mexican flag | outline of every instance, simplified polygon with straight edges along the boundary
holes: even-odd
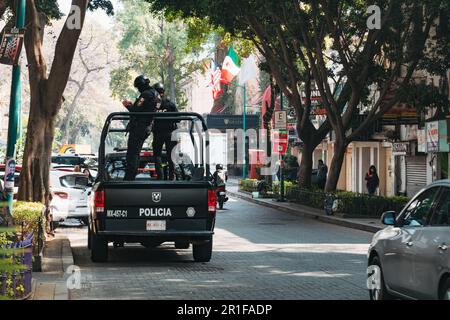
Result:
[[[241,68],[240,65],[240,59],[233,47],[230,47],[230,48],[226,57],[223,63],[222,72],[222,82],[226,83],[227,84],[231,83],[234,78],[239,74]]]

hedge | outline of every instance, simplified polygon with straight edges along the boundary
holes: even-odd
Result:
[[[294,183],[285,181],[285,193],[286,199],[292,202],[308,206],[319,209],[324,209],[326,199],[330,196],[337,200],[337,213],[348,215],[354,217],[379,218],[383,212],[390,211],[400,212],[410,199],[406,197],[392,197],[368,196],[370,195],[343,191],[337,191],[333,193],[326,193],[319,189],[301,189]],[[257,191],[257,187],[258,181],[249,179],[240,181],[240,189],[249,192]],[[279,197],[280,183],[275,181],[272,186],[268,188],[269,192],[275,197]]]
[[[40,239],[41,233],[43,232],[45,224],[45,218],[43,218],[43,204],[36,202],[24,202],[18,201],[13,203],[13,220],[16,227],[17,232],[20,232],[22,236],[26,236],[31,233],[35,234],[34,235],[33,242],[33,255],[36,256],[40,254],[37,249],[43,249],[43,239]],[[38,225],[40,221],[41,225]],[[37,243],[40,241],[42,243]]]

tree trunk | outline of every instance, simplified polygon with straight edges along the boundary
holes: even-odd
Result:
[[[18,199],[25,201],[38,201],[43,203],[48,207],[51,200],[51,195],[49,187],[49,177],[52,147],[54,137],[55,121],[62,104],[62,96],[67,84],[74,55],[78,42],[81,29],[72,29],[67,22],[63,28],[57,42],[51,71],[47,75],[47,65],[43,56],[42,41],[43,26],[41,16],[36,7],[34,0],[27,0],[26,15],[27,32],[25,36],[25,45],[29,66],[30,98],[30,109],[22,170],[19,183]],[[72,0],[72,4],[81,9],[81,27],[83,26],[88,0]]]
[[[299,170],[299,187],[302,188],[308,188],[311,186],[312,180],[313,156],[313,154],[315,147],[310,146],[306,143],[302,151],[302,153],[301,162]]]
[[[334,153],[329,170],[328,176],[325,188],[325,191],[328,192],[336,191],[341,171],[347,147],[347,144],[339,140],[342,139],[337,139],[334,148]]]

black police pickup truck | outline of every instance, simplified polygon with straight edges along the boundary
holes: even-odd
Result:
[[[200,115],[193,113],[139,113],[113,113],[107,119],[102,133],[99,151],[98,176],[92,188],[90,206],[90,214],[88,234],[88,245],[91,251],[91,259],[95,262],[105,262],[108,258],[108,243],[113,242],[115,246],[122,246],[126,243],[139,243],[146,247],[155,247],[165,242],[173,242],[176,249],[188,249],[192,243],[194,261],[209,262],[211,258],[216,214],[216,193],[209,166],[208,130],[204,120]],[[190,137],[191,149],[195,162],[190,157],[180,157],[176,164],[177,174],[177,181],[157,181],[151,171],[155,163],[150,154],[140,158],[140,169],[135,181],[124,181],[126,152],[107,152],[118,148],[107,146],[116,143],[126,143],[125,131],[127,123],[132,116],[144,116],[152,116],[159,121],[177,121],[183,123],[184,134]],[[182,156],[180,142],[174,152]]]

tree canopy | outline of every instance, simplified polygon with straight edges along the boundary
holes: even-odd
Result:
[[[332,162],[327,189],[332,191],[336,186],[346,146],[363,133],[378,119],[399,102],[406,99],[403,89],[415,84],[415,71],[431,68],[437,59],[442,61],[441,71],[445,68],[448,40],[441,37],[448,25],[449,2],[444,0],[381,0],[376,2],[381,14],[378,28],[369,28],[368,22],[371,17],[369,8],[374,2],[361,0],[315,0],[305,1],[289,0],[255,1],[209,0],[192,1],[164,0],[148,0],[154,10],[189,18],[207,19],[213,26],[222,28],[231,35],[249,39],[264,57],[277,84],[296,110],[298,132],[306,147],[314,148],[330,126],[333,131],[337,151]],[[313,89],[319,91],[322,107],[326,110],[327,120],[318,128],[311,123],[315,107],[311,101]],[[431,37],[435,29],[442,42],[434,57],[426,52],[429,45],[440,45]],[[365,114],[363,122],[354,123],[357,114]]]

